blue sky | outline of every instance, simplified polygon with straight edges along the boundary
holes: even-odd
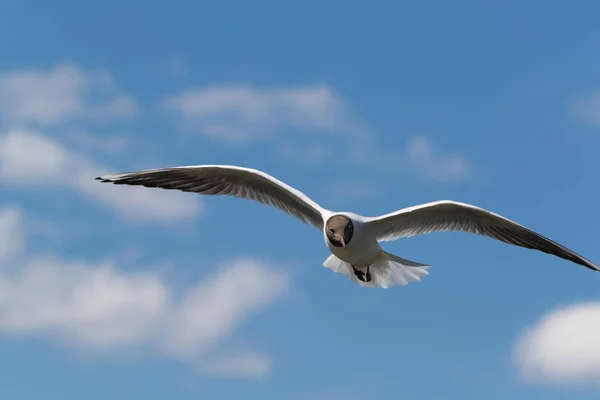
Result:
[[[273,1],[214,3],[106,1],[101,4],[6,0],[0,8],[0,230],[0,399],[149,399],[246,398],[307,400],[378,399],[597,399],[600,380],[600,275],[563,260],[468,234],[440,233],[385,244],[387,251],[434,266],[421,282],[385,290],[367,290],[320,266],[329,253],[319,232],[274,209],[239,199],[209,198],[150,189],[103,186],[92,178],[105,173],[190,164],[233,164],[261,169],[303,191],[326,208],[376,215],[424,202],[449,198],[481,206],[524,224],[599,263],[597,177],[600,140],[600,63],[597,2],[485,1],[431,2],[306,2],[293,6]],[[230,232],[243,226],[257,231],[243,241]]]

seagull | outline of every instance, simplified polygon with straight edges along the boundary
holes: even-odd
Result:
[[[386,288],[418,281],[428,274],[429,265],[408,260],[384,251],[381,246],[383,242],[441,231],[461,231],[489,237],[510,244],[547,253],[570,261],[596,271],[600,271],[599,267],[571,250],[525,227],[502,216],[473,205],[449,200],[436,201],[406,208],[376,217],[366,217],[350,212],[336,212],[325,209],[298,190],[260,170],[230,165],[199,165],[145,170],[101,176],[96,180],[121,185],[133,185],[182,191],[206,195],[223,195],[252,200],[274,207],[320,230],[331,254],[321,265],[344,276],[364,287],[375,288]]]

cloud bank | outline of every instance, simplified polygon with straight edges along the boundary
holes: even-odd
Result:
[[[227,338],[249,318],[283,297],[289,289],[289,277],[283,270],[274,268],[266,262],[247,258],[232,259],[211,270],[207,278],[181,293],[159,273],[148,268],[131,270],[120,268],[117,262],[107,260],[94,262],[62,258],[57,256],[33,254],[9,264],[3,263],[0,273],[0,333],[18,337],[42,337],[68,346],[97,351],[121,351],[131,349],[149,349],[169,357],[197,364],[207,373],[261,377],[270,371],[271,362],[270,357],[254,352],[222,357],[214,348]],[[24,246],[18,227],[22,215],[17,208],[5,207],[0,209],[0,238],[9,239],[10,246],[2,248],[0,262],[16,249]]]

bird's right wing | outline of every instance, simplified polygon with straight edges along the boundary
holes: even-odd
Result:
[[[104,182],[111,182],[115,184],[136,185],[166,189],[171,189],[207,195],[226,195],[253,200],[268,205],[275,207],[295,217],[305,223],[310,223],[321,231],[323,227],[323,213],[328,212],[303,193],[296,189],[259,170],[227,165],[199,165],[147,170],[103,176],[95,178]]]

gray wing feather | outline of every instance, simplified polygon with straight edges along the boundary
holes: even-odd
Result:
[[[378,241],[390,241],[406,237],[445,231],[461,231],[489,237],[510,244],[551,254],[584,266],[593,270],[600,271],[599,267],[571,250],[517,223],[499,215],[472,205],[451,201],[438,201],[404,209],[378,217],[367,218],[366,221],[370,228],[375,230]]]
[[[110,182],[115,184],[134,185],[157,188],[177,190],[205,195],[223,195],[252,200],[277,208],[321,230],[323,227],[322,208],[303,193],[292,187],[261,171],[241,167],[221,165],[199,165],[147,170],[103,176],[95,178],[103,182]]]

